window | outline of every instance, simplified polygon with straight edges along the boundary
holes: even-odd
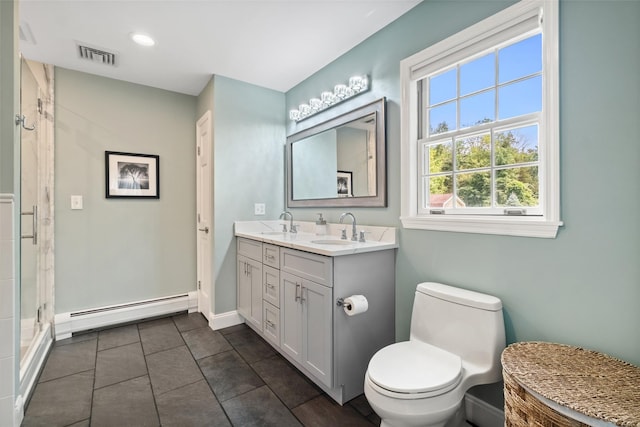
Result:
[[[557,2],[527,0],[519,3],[401,62],[403,92],[402,109],[402,221],[404,227],[437,230],[542,237],[555,237],[559,226],[558,125]]]

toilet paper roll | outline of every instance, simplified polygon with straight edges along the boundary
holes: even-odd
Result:
[[[368,309],[368,301],[365,296],[361,295],[353,295],[344,299],[344,310],[347,315],[352,316],[362,313],[366,312]]]

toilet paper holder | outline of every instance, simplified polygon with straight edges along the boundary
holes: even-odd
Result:
[[[346,307],[347,309],[351,309],[351,304],[347,303],[344,302],[344,298],[338,298],[336,302],[336,305],[340,307]]]

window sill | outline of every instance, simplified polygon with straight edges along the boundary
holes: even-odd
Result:
[[[430,216],[415,216],[401,217],[400,219],[404,228],[411,229],[415,229],[483,234],[541,238],[555,238],[559,227],[564,224],[560,221],[549,221],[539,217],[518,218],[508,217],[496,217],[484,218],[480,217],[432,215]]]

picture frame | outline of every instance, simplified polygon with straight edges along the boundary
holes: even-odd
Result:
[[[105,170],[106,198],[146,198],[159,199],[160,195],[159,166],[159,155],[143,154],[109,151],[105,151]]]
[[[338,197],[353,197],[352,176],[352,172],[348,171],[337,171],[337,193]]]

